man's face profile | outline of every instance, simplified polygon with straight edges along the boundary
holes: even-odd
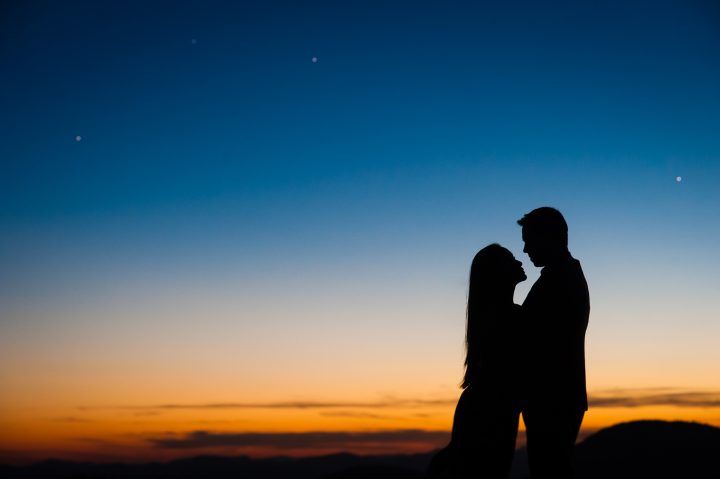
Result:
[[[532,262],[537,267],[542,267],[546,265],[546,261],[548,248],[547,240],[541,235],[527,227],[522,227],[522,238],[524,242],[523,252],[527,254]]]

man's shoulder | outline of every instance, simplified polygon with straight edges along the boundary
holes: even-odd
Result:
[[[584,275],[582,267],[580,261],[570,256],[569,257],[553,265],[549,273],[553,276],[565,276]]]
[[[577,293],[585,295],[588,288],[587,283],[580,261],[568,255],[568,258],[564,260],[544,269],[541,277],[536,284],[538,284],[538,291],[543,292],[540,294],[559,294],[564,295]]]

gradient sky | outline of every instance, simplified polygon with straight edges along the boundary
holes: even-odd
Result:
[[[111,459],[164,458],[210,452],[259,455],[426,450],[446,442],[462,374],[464,313],[469,265],[475,251],[490,242],[502,243],[524,262],[529,279],[516,289],[519,303],[539,273],[523,253],[517,219],[538,205],[560,208],[570,225],[570,251],[583,262],[593,302],[586,349],[591,408],[585,420],[586,432],[623,420],[650,418],[695,420],[720,425],[720,254],[720,9],[716,1],[588,2],[414,2],[16,1],[0,7],[0,461],[20,461],[48,457]]]

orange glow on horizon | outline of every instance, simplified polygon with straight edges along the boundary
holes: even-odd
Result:
[[[443,446],[449,437],[454,406],[451,398],[437,405],[389,406],[373,409],[354,406],[340,407],[304,407],[200,407],[157,409],[140,407],[54,410],[55,415],[39,414],[36,409],[14,417],[6,416],[0,421],[3,433],[0,437],[0,461],[12,463],[32,462],[50,457],[73,460],[140,462],[154,460],[166,460],[203,454],[248,455],[253,457],[286,456],[312,456],[340,452],[364,454],[413,453],[425,452]],[[254,445],[171,448],[154,445],[152,439],[188,437],[193,431],[207,431],[212,434],[225,435],[256,433],[267,435],[297,434],[300,441],[303,433],[367,433],[404,431],[419,430],[418,437],[376,442],[371,441],[324,446]],[[591,407],[584,420],[583,430],[586,434],[617,423],[643,419],[695,421],[720,426],[720,410],[716,407],[681,407],[666,405],[650,405],[637,407]]]

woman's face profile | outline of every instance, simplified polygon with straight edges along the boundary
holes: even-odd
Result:
[[[527,277],[520,261],[516,259],[512,253],[507,249],[496,244],[493,244],[483,249],[477,253],[473,261],[472,274],[477,276],[477,280],[489,284],[495,284],[499,286],[514,286],[527,279]]]
[[[522,262],[516,259],[512,253],[508,250],[505,250],[502,255],[499,267],[501,275],[514,283],[512,284],[517,284],[527,279],[526,274],[522,266]]]

